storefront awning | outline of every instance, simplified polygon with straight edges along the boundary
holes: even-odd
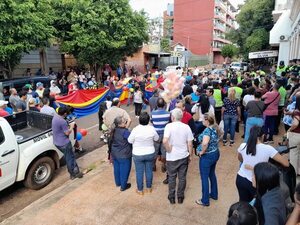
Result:
[[[145,51],[142,53],[146,54],[158,56],[159,54],[161,57],[166,56],[171,56],[171,53],[163,52],[149,52]]]

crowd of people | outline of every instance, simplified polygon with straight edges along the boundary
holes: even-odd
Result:
[[[282,181],[282,170],[295,171],[294,175],[300,175],[299,160],[300,141],[298,137],[300,133],[300,86],[299,82],[300,60],[294,61],[282,70],[282,62],[275,72],[266,73],[262,71],[245,72],[226,70],[224,74],[211,74],[207,72],[199,72],[195,73],[195,69],[184,70],[181,76],[185,78],[185,83],[179,96],[170,102],[166,101],[161,94],[164,90],[154,90],[153,96],[149,99],[150,113],[141,110],[137,104],[141,104],[145,101],[143,97],[144,91],[139,85],[139,81],[134,81],[133,101],[135,106],[135,114],[140,124],[130,131],[131,120],[127,112],[120,108],[119,99],[113,98],[111,107],[105,107],[102,119],[105,129],[110,131],[108,143],[110,158],[114,165],[114,172],[115,182],[123,192],[132,186],[128,183],[132,158],[135,165],[137,187],[136,192],[140,195],[152,192],[153,171],[157,170],[157,161],[161,161],[161,170],[166,173],[166,179],[162,181],[170,187],[167,197],[171,204],[184,202],[188,166],[193,154],[199,156],[199,172],[202,188],[202,195],[194,202],[204,207],[209,207],[211,199],[217,200],[219,195],[216,168],[220,155],[220,142],[225,146],[237,149],[240,167],[236,177],[236,187],[239,198],[239,202],[232,205],[228,215],[228,224],[286,224],[291,224],[299,210],[298,201],[291,192],[296,187]],[[276,137],[279,142],[281,138],[288,139],[291,148],[288,157],[280,154],[273,145]],[[236,146],[237,134],[243,139],[242,144]],[[287,216],[292,212],[291,207],[293,200],[295,207],[287,223]],[[146,179],[146,187],[144,188],[144,175]]]
[[[180,94],[169,102],[161,94],[164,90],[159,86],[153,92],[153,96],[147,101],[145,97],[145,88],[152,76],[150,72],[144,75],[135,70],[125,74],[122,67],[118,67],[117,75],[113,76],[109,65],[105,66],[102,74],[103,84],[112,90],[125,80],[131,85],[127,105],[134,104],[135,114],[139,124],[131,130],[130,127],[132,120],[126,110],[122,109],[120,99],[110,95],[99,105],[99,128],[104,134],[100,137],[108,142],[109,158],[113,164],[115,184],[122,192],[132,187],[129,181],[132,159],[135,166],[136,184],[136,194],[141,195],[152,192],[153,180],[153,171],[157,171],[157,162],[161,163],[161,171],[167,175],[162,182],[169,187],[167,198],[171,204],[184,202],[188,168],[194,154],[199,158],[199,174],[201,181],[201,196],[195,200],[195,204],[205,207],[210,207],[210,199],[217,200],[219,195],[216,168],[220,155],[220,145],[237,149],[238,157],[237,161],[240,165],[236,178],[236,188],[240,201],[232,205],[229,211],[227,224],[294,224],[298,223],[300,193],[298,185],[295,194],[290,192],[296,188],[283,181],[281,169],[292,170],[296,175],[300,175],[300,84],[299,80],[300,60],[293,60],[288,67],[280,63],[276,71],[266,73],[260,70],[249,72],[227,70],[222,74],[212,74],[206,71],[200,72],[198,68],[185,69],[180,75],[185,81]],[[82,177],[71,150],[69,135],[75,124],[68,127],[64,119],[68,113],[66,108],[61,106],[55,114],[56,103],[53,95],[66,93],[70,94],[79,89],[98,88],[95,77],[86,73],[71,71],[52,83],[50,88],[44,88],[42,83],[37,83],[35,88],[27,84],[18,95],[15,89],[11,89],[9,101],[11,109],[7,109],[7,101],[0,100],[0,115],[5,117],[7,111],[16,112],[31,110],[54,115],[53,126],[57,126],[58,134],[54,139],[56,146],[64,152],[71,178]],[[280,154],[273,146],[275,137],[288,139],[290,150],[288,158]],[[150,105],[150,113],[142,110],[145,102]],[[235,145],[238,133],[244,141],[239,145]],[[169,75],[156,73],[155,77]],[[284,123],[284,130],[280,128],[280,123]],[[290,207],[294,201],[293,213]],[[144,176],[146,182],[144,187]]]

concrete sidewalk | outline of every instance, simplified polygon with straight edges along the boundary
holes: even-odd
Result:
[[[219,201],[211,201],[210,207],[200,207],[193,202],[201,196],[201,185],[198,166],[198,158],[194,157],[191,163],[188,171],[187,184],[184,203],[182,205],[176,204],[171,206],[167,198],[168,190],[168,185],[161,184],[166,175],[160,172],[160,166],[158,166],[158,171],[154,172],[153,191],[151,194],[147,194],[140,196],[135,193],[136,186],[134,164],[131,171],[130,180],[132,188],[122,193],[114,184],[113,171],[112,165],[107,162],[106,146],[92,152],[83,157],[78,162],[80,166],[89,167],[94,167],[95,169],[85,175],[83,179],[69,180],[62,186],[33,203],[18,213],[2,222],[3,225],[30,225],[69,225],[110,224],[114,225],[119,224],[141,224],[145,225],[162,224],[203,224],[216,225],[225,224],[228,210],[230,205],[238,200],[238,196],[235,184],[235,179],[238,168],[238,163],[236,151],[238,144],[233,147],[222,147],[220,160],[217,165],[217,173],[219,192]],[[91,159],[97,162],[92,165],[86,165],[86,162],[91,162]]]

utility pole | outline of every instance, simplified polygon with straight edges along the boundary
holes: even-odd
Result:
[[[158,55],[158,68],[160,71],[160,60],[161,54],[160,56],[161,50],[161,45],[162,29],[162,24],[161,19],[163,18],[159,18],[159,22],[158,27],[159,25],[158,41],[158,52],[159,50]]]

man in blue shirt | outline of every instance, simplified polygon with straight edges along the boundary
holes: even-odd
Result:
[[[161,168],[162,172],[166,172],[166,152],[163,143],[162,144],[165,126],[170,122],[170,112],[166,111],[166,103],[163,98],[162,99],[161,97],[157,99],[157,109],[152,111],[151,116],[151,121],[155,129],[159,136],[159,138],[158,142],[155,142],[155,149],[157,157],[154,161],[153,169],[155,172],[156,168],[156,159],[159,158],[162,163],[162,167]],[[166,185],[168,182],[167,178],[164,182]]]

